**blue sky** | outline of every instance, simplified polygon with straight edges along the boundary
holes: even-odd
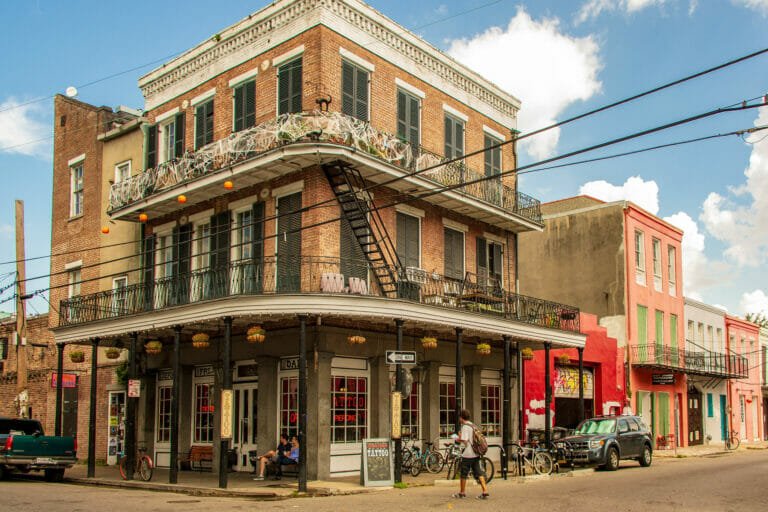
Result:
[[[370,5],[482,73],[523,101],[519,127],[524,132],[768,46],[768,0],[587,0],[557,1],[427,0],[419,2],[372,0]],[[64,91],[70,85],[79,86],[181,52],[267,4],[261,1],[220,0],[214,9],[209,1],[155,2],[139,0],[124,2],[38,0],[0,3],[0,18],[14,21],[5,26],[6,44],[17,50],[4,52],[0,103],[0,262],[13,260],[13,199],[25,200],[27,256],[45,255],[50,249],[51,140],[26,144],[52,135],[52,99],[16,107],[20,103]],[[586,192],[608,199],[627,197],[685,228],[686,292],[711,304],[723,305],[736,314],[768,308],[768,157],[768,141],[751,144],[734,137],[588,165],[526,175],[521,178],[521,190],[546,201]],[[768,93],[768,56],[763,56],[629,105],[567,126],[559,132],[533,138],[521,149],[522,164]],[[594,154],[600,155],[768,123],[768,112],[749,111],[718,116]],[[80,89],[79,99],[93,104],[143,106],[136,79],[152,67],[145,67]],[[28,263],[27,275],[48,274],[47,259]],[[2,274],[13,270],[10,265],[0,265],[0,290],[4,283]],[[45,311],[47,304],[36,298],[33,310]],[[32,291],[46,286],[46,280],[28,284]],[[474,7],[478,10],[451,18]]]

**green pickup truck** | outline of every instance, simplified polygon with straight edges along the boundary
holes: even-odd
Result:
[[[0,480],[13,471],[26,472],[43,470],[47,481],[62,481],[65,470],[76,463],[77,442],[75,438],[69,437],[45,436],[40,421],[29,419],[13,419],[0,417]]]

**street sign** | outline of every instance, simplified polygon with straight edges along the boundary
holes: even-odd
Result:
[[[139,379],[129,379],[128,382],[128,397],[133,398],[140,398],[141,382]]]
[[[220,437],[223,439],[232,439],[232,431],[233,423],[232,419],[233,413],[233,391],[230,389],[225,389],[221,391],[221,414]]]
[[[675,382],[675,378],[674,373],[667,373],[663,374],[652,374],[652,385],[673,385]]]
[[[386,350],[386,359],[387,363],[392,364],[416,365],[416,351],[404,351]]]

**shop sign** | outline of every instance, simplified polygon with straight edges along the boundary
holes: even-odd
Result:
[[[399,391],[391,392],[391,437],[394,439],[401,439],[402,403],[402,395]]]
[[[280,365],[280,369],[284,371],[289,370],[299,370],[299,357],[292,357],[290,358],[285,358],[281,359]]]
[[[140,398],[141,381],[138,379],[130,379],[128,382],[128,397],[133,398]]]
[[[74,374],[64,373],[62,377],[62,388],[77,388],[77,376]],[[51,387],[55,389],[57,386],[57,374],[55,371],[51,376]]]
[[[158,371],[158,373],[157,380],[161,382],[166,381],[172,381],[173,375],[172,369],[162,369]]]
[[[564,398],[579,398],[579,372],[577,367],[567,366],[555,366],[554,381],[553,389],[555,397]],[[583,376],[583,395],[585,399],[593,399],[594,395],[594,380],[592,370],[584,367]]]
[[[233,393],[231,389],[223,389],[221,396],[221,420],[220,437],[223,439],[232,439],[233,398]]]
[[[212,365],[207,365],[205,366],[199,366],[195,367],[194,372],[194,377],[197,378],[206,377],[210,377],[214,376],[214,370]]]
[[[237,379],[254,379],[258,377],[258,364],[244,364],[237,366],[237,373],[236,375]]]
[[[361,485],[368,486],[392,486],[394,482],[393,455],[390,439],[378,438],[376,439],[364,439],[361,463]]]
[[[673,385],[675,382],[674,373],[666,373],[664,374],[652,374],[652,385]]]

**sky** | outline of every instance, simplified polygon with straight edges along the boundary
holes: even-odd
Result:
[[[421,0],[370,0],[372,6],[522,100],[518,129],[525,133],[696,72],[768,47],[768,0]],[[1,264],[14,259],[14,198],[25,201],[26,257],[44,256],[50,252],[52,168],[53,95],[76,85],[80,100],[97,105],[144,107],[137,79],[171,56],[209,38],[231,24],[267,5],[266,1],[218,0],[215,9],[205,0],[108,2],[91,0],[0,2],[0,18],[7,20],[0,99],[0,301],[13,291],[1,291],[12,279],[13,265]],[[520,175],[520,190],[546,202],[585,193],[604,200],[628,199],[683,229],[684,286],[686,295],[739,315],[768,311],[768,131],[742,136],[732,136],[610,160]],[[677,120],[768,94],[768,53],[638,101],[532,137],[521,143],[520,166]],[[725,113],[583,156],[602,156],[672,142],[768,125],[768,107],[732,113]],[[45,276],[49,271],[47,258],[28,262],[27,276]],[[40,296],[28,302],[31,313],[46,311],[49,305]],[[28,292],[46,288],[46,278],[28,283]],[[4,303],[0,311],[12,309],[12,303]]]

